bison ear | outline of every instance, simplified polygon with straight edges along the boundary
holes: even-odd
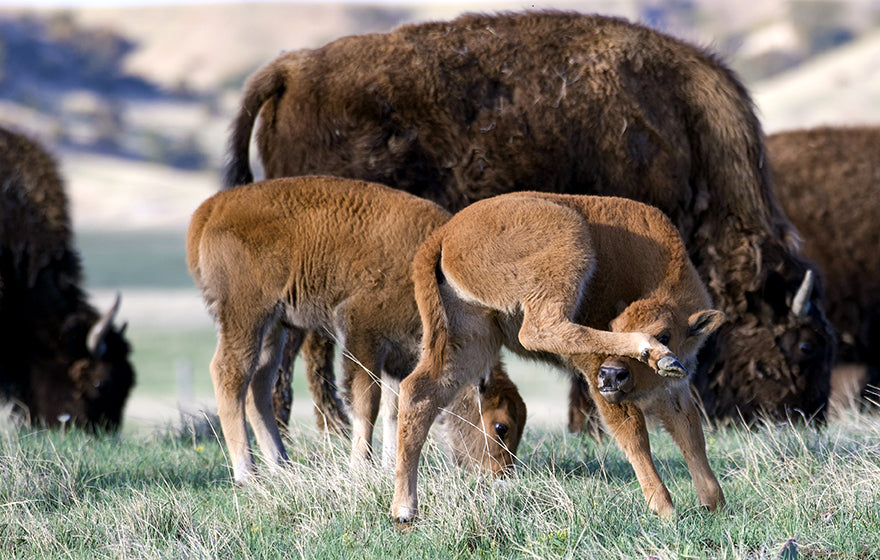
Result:
[[[698,336],[705,336],[712,333],[719,328],[725,319],[724,313],[720,311],[710,309],[697,312],[690,316],[688,320],[688,330],[687,337]]]

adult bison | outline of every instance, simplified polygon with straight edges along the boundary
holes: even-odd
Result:
[[[768,138],[767,145],[774,176],[774,187],[785,211],[804,237],[804,253],[821,267],[826,281],[826,308],[828,317],[838,332],[838,355],[832,378],[833,382],[845,384],[847,372],[856,372],[859,377],[857,384],[863,387],[866,382],[877,386],[880,363],[876,350],[880,345],[880,261],[876,253],[880,238],[880,126],[823,127],[777,133]]]
[[[833,338],[821,307],[821,286],[801,291],[807,305],[791,307],[811,265],[798,255],[798,234],[779,208],[771,187],[761,129],[747,93],[734,74],[712,55],[676,39],[621,19],[564,12],[528,12],[497,15],[466,14],[452,21],[405,25],[389,33],[346,37],[316,49],[286,53],[256,72],[247,83],[239,114],[233,122],[225,180],[228,186],[251,182],[247,146],[258,114],[257,147],[268,177],[326,173],[384,183],[433,200],[455,211],[476,200],[510,191],[533,189],[553,192],[627,196],[659,207],[673,220],[686,242],[690,255],[719,308],[731,319],[703,350],[695,381],[711,417],[750,419],[762,410],[781,417],[795,411],[822,416],[827,399]],[[571,391],[576,404],[589,405],[582,386]],[[585,413],[576,405],[572,426],[581,427]]]
[[[123,332],[112,323],[119,306],[118,298],[110,311],[102,316],[88,303],[81,288],[81,267],[78,253],[73,246],[67,199],[55,162],[38,144],[19,134],[0,128],[0,290],[0,397],[13,402],[16,409],[36,425],[74,425],[86,428],[115,430],[120,424],[124,404],[134,381],[134,373],[128,359],[130,349]]]

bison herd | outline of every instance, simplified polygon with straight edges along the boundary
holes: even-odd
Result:
[[[873,252],[880,242],[880,127],[824,128],[764,135],[748,91],[713,53],[623,19],[544,10],[496,15],[467,14],[450,21],[404,25],[389,33],[346,37],[321,47],[284,53],[249,78],[231,130],[223,190],[196,209],[187,236],[187,265],[218,327],[218,348],[209,368],[235,480],[244,484],[254,470],[247,423],[270,467],[287,462],[282,435],[290,413],[290,365],[302,353],[320,425],[351,435],[353,468],[372,459],[372,426],[383,409],[383,463],[396,469],[392,517],[408,522],[417,515],[417,468],[423,442],[439,412],[453,460],[500,474],[512,468],[526,417],[525,403],[500,362],[501,346],[569,374],[568,426],[572,431],[610,432],[631,462],[650,510],[668,518],[675,508],[651,458],[646,419],[657,418],[683,452],[701,503],[711,511],[725,503],[707,459],[700,419],[750,424],[761,418],[823,422],[829,409],[874,400],[880,363],[871,352],[880,341],[880,264]],[[0,340],[0,390],[22,415],[43,426],[70,422],[91,429],[116,429],[134,377],[123,329],[114,324],[115,307],[102,316],[85,302],[62,183],[52,159],[31,140],[5,130],[0,135]],[[267,180],[254,183],[248,152],[253,135]],[[333,370],[336,345],[343,348],[341,398]]]

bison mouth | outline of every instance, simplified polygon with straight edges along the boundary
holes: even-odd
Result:
[[[600,387],[599,391],[604,400],[612,404],[618,404],[623,400],[627,393],[626,393],[618,388],[612,387]]]

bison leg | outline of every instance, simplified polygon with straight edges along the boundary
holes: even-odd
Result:
[[[446,363],[439,372],[431,368],[434,358],[427,348],[412,374],[400,383],[395,489],[391,507],[392,518],[400,522],[411,522],[417,514],[417,470],[421,452],[432,423],[442,408],[446,407],[466,383],[473,383],[479,378],[487,374],[494,363],[499,359],[500,337],[486,337],[483,341],[478,333],[493,333],[490,325],[484,323],[483,328],[476,328],[468,334],[473,334],[466,345],[450,345],[447,349]],[[484,315],[474,320],[492,321]]]
[[[299,329],[291,329],[288,334],[287,340],[284,347],[282,361],[278,370],[273,391],[273,406],[277,423],[280,431],[286,433],[291,413],[293,396],[292,385],[293,364],[303,342],[305,332]]]
[[[217,349],[210,364],[210,369],[221,426],[232,466],[234,481],[238,484],[243,484],[252,476],[254,468],[250,445],[248,439],[245,412],[246,393],[252,372],[253,366],[249,355],[253,352],[246,344],[238,349],[233,348],[232,340],[221,327]]]
[[[332,338],[315,331],[311,331],[306,334],[302,350],[309,390],[314,402],[314,411],[317,427],[322,430],[330,430],[338,434],[347,436],[350,425],[350,421],[340,398],[336,384],[334,369],[334,343]]]
[[[381,398],[381,411],[383,423],[382,465],[383,469],[389,470],[393,469],[396,456],[398,420],[398,404],[399,386],[400,382],[395,378],[387,374],[383,373],[382,377]]]
[[[353,336],[346,340],[346,347],[342,364],[351,405],[352,427],[352,445],[351,464],[356,467],[372,459],[372,440],[374,425],[378,414],[381,396],[380,363],[378,357],[378,345],[370,341],[358,339]]]
[[[273,391],[278,370],[281,364],[288,330],[279,324],[274,324],[264,335],[258,363],[248,389],[246,403],[247,416],[264,459],[271,466],[282,465],[289,461],[283,445],[275,416],[273,402]]]
[[[602,433],[597,409],[589,393],[589,387],[586,381],[579,375],[572,375],[569,395],[568,428],[571,433],[587,433],[596,440],[601,439]]]
[[[724,505],[725,501],[720,485],[708,462],[700,415],[686,383],[670,395],[677,402],[661,407],[656,411],[664,427],[670,434],[682,452],[689,469],[700,503],[711,512]],[[677,408],[681,412],[674,412]]]
[[[591,394],[600,411],[602,417],[610,432],[625,453],[634,470],[645,498],[651,510],[662,518],[667,519],[672,518],[675,512],[670,493],[662,481],[652,459],[648,434],[644,416],[637,406],[631,403],[612,404],[605,401],[591,386]]]
[[[574,308],[574,302],[552,301],[546,298],[523,302],[523,321],[518,335],[520,343],[528,351],[547,352],[568,356],[588,354],[596,354],[626,356],[646,363],[661,375],[680,377],[686,374],[684,368],[666,346],[661,344],[652,336],[637,332],[615,332],[598,330],[571,322],[567,317],[565,310]]]

